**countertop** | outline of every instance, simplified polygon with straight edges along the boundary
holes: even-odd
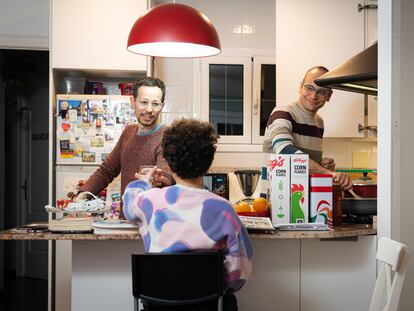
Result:
[[[376,235],[377,230],[373,229],[372,225],[347,225],[345,226],[337,227],[331,231],[276,231],[268,233],[256,233],[250,232],[250,237],[254,239],[333,239],[354,238],[359,236],[372,235]],[[18,232],[18,231],[14,229],[4,231],[0,232],[0,240],[137,240],[141,239],[140,234],[112,234],[98,235],[92,234],[60,233],[45,232],[37,233]]]

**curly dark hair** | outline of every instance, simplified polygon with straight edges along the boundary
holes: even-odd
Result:
[[[171,170],[181,178],[185,179],[196,178],[201,176],[207,172],[212,163],[216,149],[216,144],[219,136],[216,133],[211,124],[193,119],[181,119],[173,122],[171,126],[164,131],[162,142],[163,155],[168,163]]]

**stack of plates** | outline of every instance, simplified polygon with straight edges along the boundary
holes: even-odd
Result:
[[[58,219],[54,219],[49,221],[49,230],[53,232],[63,232],[72,233],[87,232],[91,232],[92,230],[92,218],[88,217],[82,218],[73,218],[65,217],[67,218]]]
[[[94,234],[137,234],[138,232],[138,228],[137,224],[124,220],[103,220],[101,221],[95,221],[92,223],[93,231],[94,229]]]

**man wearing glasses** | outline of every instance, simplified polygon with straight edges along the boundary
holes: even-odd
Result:
[[[269,118],[265,134],[265,138],[263,146],[263,151],[268,153],[287,154],[304,153],[309,154],[310,162],[310,173],[331,174],[335,182],[339,183],[345,191],[352,188],[352,184],[348,174],[339,172],[335,172],[335,163],[333,159],[327,158],[322,158],[322,140],[324,128],[323,124],[323,120],[317,113],[330,99],[332,93],[332,89],[318,87],[313,81],[328,71],[328,69],[322,66],[318,66],[312,68],[307,71],[299,87],[299,100],[285,106],[278,106],[274,108]]]
[[[78,193],[86,191],[96,194],[106,187],[121,173],[121,198],[127,184],[135,179],[135,175],[140,172],[140,166],[147,165],[158,166],[158,174],[154,174],[153,186],[160,186],[171,185],[173,181],[169,167],[162,155],[161,144],[162,136],[165,128],[160,122],[159,116],[164,106],[165,92],[165,87],[164,82],[159,79],[150,77],[144,77],[134,83],[133,96],[131,99],[131,105],[134,109],[137,120],[137,124],[128,125],[123,131],[115,147],[107,158],[80,189]]]

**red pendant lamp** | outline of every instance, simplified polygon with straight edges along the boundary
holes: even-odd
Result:
[[[137,19],[130,32],[128,40],[127,49],[132,52],[143,55],[161,57],[186,58],[202,57],[216,55],[221,52],[221,47],[219,38],[216,29],[208,18],[201,12],[187,5],[172,3],[168,3],[155,6]]]

